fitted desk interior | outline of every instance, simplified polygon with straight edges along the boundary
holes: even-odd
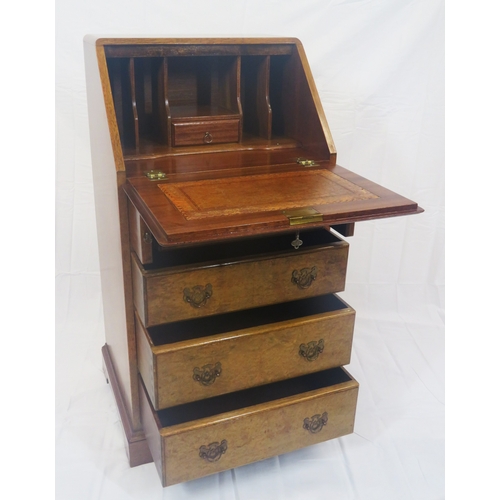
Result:
[[[168,39],[106,38],[85,37],[88,97],[106,341],[103,351],[106,372],[119,408],[131,466],[154,461],[164,486],[211,474],[350,433],[354,425],[358,384],[342,366],[349,364],[356,312],[336,294],[344,290],[350,238],[358,221],[419,213],[419,205],[337,165],[336,151],[302,45],[295,39]]]

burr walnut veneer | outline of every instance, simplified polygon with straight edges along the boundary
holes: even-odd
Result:
[[[354,222],[421,212],[417,204],[336,165],[336,152],[303,49],[298,40],[278,38],[205,39],[85,37],[85,53],[92,155],[106,341],[103,351],[104,367],[120,412],[131,466],[154,461],[165,486],[225,470],[353,432],[358,384],[342,366],[350,363],[355,311],[335,294],[345,288],[349,244],[343,239],[353,235]]]

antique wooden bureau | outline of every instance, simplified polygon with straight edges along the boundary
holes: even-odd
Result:
[[[350,363],[355,311],[335,294],[344,290],[348,252],[347,237],[352,235],[356,221],[421,212],[417,204],[336,165],[336,152],[301,42],[295,39],[166,39],[102,38],[87,36],[84,41],[96,210],[106,342],[103,348],[104,367],[120,411],[131,467],[154,460],[164,486],[208,475],[347,434],[353,431],[358,384],[342,366]]]

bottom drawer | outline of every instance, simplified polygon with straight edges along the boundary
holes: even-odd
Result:
[[[155,412],[145,391],[141,384],[141,408],[143,425],[148,443],[163,484],[167,486],[201,477],[264,459],[351,433],[353,429],[358,389],[358,383],[341,367],[212,398],[181,405]]]

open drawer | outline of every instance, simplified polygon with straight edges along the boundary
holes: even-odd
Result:
[[[197,247],[186,247],[159,252],[154,258],[156,264],[144,267],[134,255],[132,259],[132,272],[135,307],[142,322],[146,327],[193,318],[202,317],[337,292],[344,290],[349,244],[324,229],[301,232],[302,245],[296,251],[291,244],[295,237],[294,232],[249,239],[243,239]]]
[[[144,389],[141,384],[141,413],[147,441],[164,486],[194,479],[264,459],[351,433],[353,429],[358,390],[358,384],[342,367],[332,369],[255,388],[191,403],[155,412]]]
[[[350,360],[355,315],[355,311],[334,294],[321,296],[248,310],[145,328],[136,317],[136,328],[139,370],[154,408],[160,409],[322,370],[348,364]]]

